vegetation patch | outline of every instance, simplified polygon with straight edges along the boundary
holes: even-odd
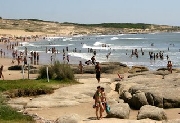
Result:
[[[20,65],[16,65],[8,67],[8,70],[22,70],[22,66]],[[29,66],[30,69],[37,69],[37,68],[33,66]],[[25,69],[28,69],[28,66],[25,66]]]
[[[50,80],[50,82],[47,82],[47,80],[43,79],[39,80],[5,80],[1,82],[0,87],[0,92],[4,92],[2,93],[12,98],[14,97],[18,97],[35,96],[45,94],[50,94],[54,92],[54,89],[61,88],[59,87],[64,87],[72,84],[76,84],[77,83],[74,79],[74,81],[67,80],[65,81]]]
[[[47,78],[47,67],[48,67],[48,75],[49,79],[56,80],[70,80],[74,81],[75,80],[74,73],[69,64],[60,63],[59,61],[55,61],[53,65],[47,66],[43,66],[40,68],[39,73],[38,79],[43,79]]]
[[[44,66],[41,68],[40,69],[39,78],[35,80],[27,80],[29,79],[21,80],[6,80],[0,81],[0,93],[1,93],[5,96],[0,95],[0,123],[35,123],[35,122],[31,116],[27,116],[22,114],[23,113],[18,112],[14,109],[10,107],[5,104],[6,100],[2,97],[8,96],[12,98],[14,97],[35,96],[43,94],[49,94],[54,92],[54,89],[67,86],[78,83],[75,79],[74,74],[72,70],[69,65],[65,64],[62,64],[58,61],[56,61],[53,65],[49,66],[49,72],[48,70],[50,81],[49,79],[49,83],[46,78],[47,78],[46,70],[46,66]],[[12,66],[8,69],[13,69],[17,70],[17,69],[21,70],[21,66]]]
[[[5,97],[4,99],[0,93],[0,123],[35,123],[34,119],[30,116],[26,115],[21,114],[23,113],[18,112],[14,109],[9,106],[5,105]]]

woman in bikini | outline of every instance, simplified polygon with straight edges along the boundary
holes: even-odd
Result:
[[[100,118],[102,118],[102,113],[104,112],[106,105],[106,96],[104,90],[103,86],[102,88],[101,86],[101,100],[102,108],[100,109],[101,111],[100,115],[101,113]]]
[[[95,94],[95,100],[96,112],[96,116],[98,120],[100,119],[98,113],[99,112],[100,113],[100,117],[102,117],[102,109],[103,107],[101,101],[101,89],[99,85],[97,88],[97,90]]]

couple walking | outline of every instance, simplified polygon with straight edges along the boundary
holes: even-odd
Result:
[[[93,99],[94,97],[95,103],[93,107],[96,108],[96,116],[98,120],[101,119],[102,119],[103,112],[105,111],[106,107],[106,96],[104,90],[104,88],[99,86],[98,85],[97,90],[95,93]]]

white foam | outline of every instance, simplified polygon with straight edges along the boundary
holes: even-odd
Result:
[[[100,42],[96,41],[98,42],[96,42],[92,45],[97,46],[103,46],[101,45],[105,43]]]
[[[117,37],[112,37],[111,40],[116,40],[120,38]]]
[[[64,38],[63,41],[72,41],[72,38]]]
[[[145,38],[119,38],[121,39],[134,40],[138,40],[147,39]]]
[[[72,53],[68,53],[68,55],[76,57],[79,57],[84,59],[89,60],[91,59],[92,55],[91,53],[80,53],[70,52]]]

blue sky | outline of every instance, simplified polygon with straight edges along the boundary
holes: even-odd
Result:
[[[63,22],[86,23],[141,23],[162,24],[169,25],[180,26],[180,0],[0,0],[0,17],[4,18],[13,19],[39,19],[53,21]]]

